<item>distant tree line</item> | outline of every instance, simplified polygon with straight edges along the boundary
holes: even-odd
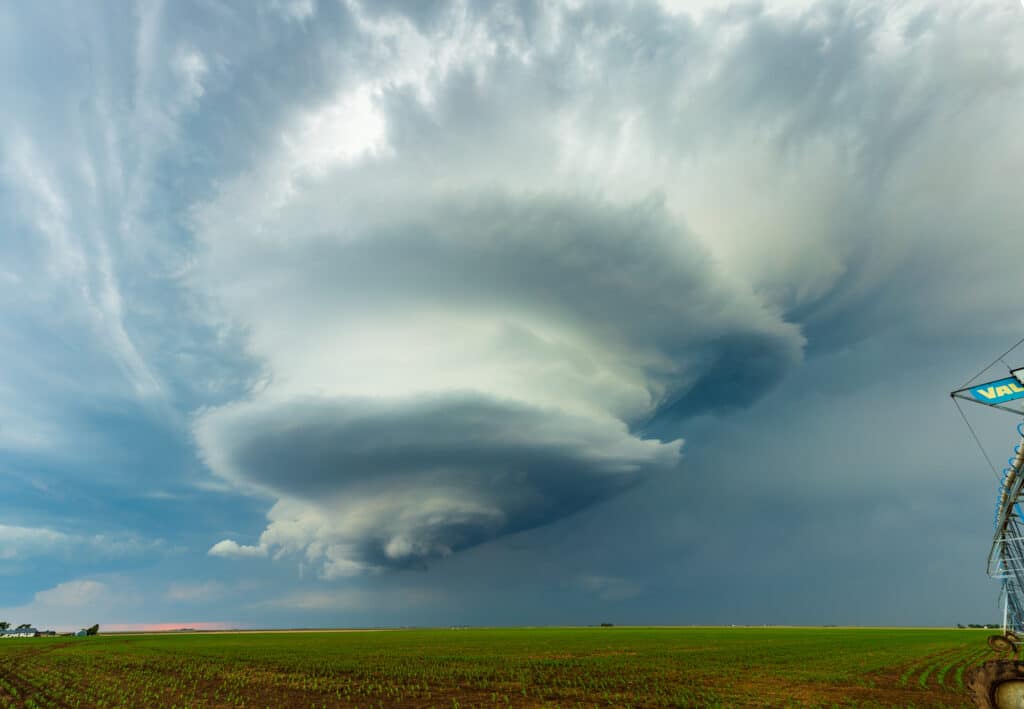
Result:
[[[88,628],[82,629],[90,636],[98,634],[99,626],[97,623]],[[8,630],[11,626],[10,622],[4,621],[0,621],[0,631]],[[24,630],[34,627],[29,623],[24,623],[15,627],[15,630]]]
[[[972,623],[970,624],[958,624],[957,627],[961,629],[967,628],[976,629],[998,629],[1002,627],[1001,625],[997,624],[976,624]]]
[[[0,621],[0,631],[6,630],[10,628],[11,624],[6,621]],[[19,630],[30,628],[34,626],[29,623],[24,623],[19,625],[14,629]]]

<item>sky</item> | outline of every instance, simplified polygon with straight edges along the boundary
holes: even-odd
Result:
[[[1024,214],[1024,9],[1018,1],[689,1],[274,0],[262,3],[178,2],[0,4],[0,553],[0,619],[46,627],[322,627],[593,624],[947,624],[998,621],[997,585],[985,576],[996,482],[947,395],[1024,334],[1019,292]],[[995,460],[1011,453],[1017,421],[982,409],[966,412]]]

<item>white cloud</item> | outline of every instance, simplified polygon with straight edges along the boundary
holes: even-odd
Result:
[[[267,552],[266,548],[261,546],[252,546],[240,545],[236,542],[232,540],[223,540],[213,545],[208,551],[208,555],[232,558],[249,558],[266,556]]]
[[[62,583],[34,594],[33,600],[22,606],[0,609],[0,617],[15,625],[26,622],[33,623],[40,629],[54,629],[60,631],[76,630],[98,622],[101,626],[114,621],[139,608],[144,599],[141,595],[132,590],[125,589],[121,579],[106,581],[84,578]]]
[[[89,558],[103,558],[108,559],[129,557],[155,552],[165,547],[163,540],[148,541],[131,534],[70,534],[45,527],[29,527],[0,524],[0,563],[6,562],[11,563],[46,557],[83,560]]]
[[[68,535],[46,528],[37,528],[6,525],[0,525],[0,560],[11,560],[55,552],[68,541]]]
[[[386,151],[386,129],[385,118],[376,103],[377,97],[371,88],[364,86],[331,102],[321,109],[302,116],[295,128],[282,137],[289,168],[297,179],[307,175],[314,178],[322,176],[330,170],[354,162],[363,157],[371,157]]]
[[[205,92],[203,81],[209,70],[206,60],[203,54],[194,48],[186,46],[179,46],[172,61],[172,67],[182,84],[181,93],[183,105],[192,105],[202,97]]]
[[[110,596],[110,589],[103,583],[93,580],[86,579],[63,583],[53,588],[35,594],[33,605],[40,610],[54,608],[58,609],[92,607],[102,603]]]

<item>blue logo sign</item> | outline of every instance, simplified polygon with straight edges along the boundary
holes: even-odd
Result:
[[[1024,387],[1015,377],[1011,377],[971,388],[970,393],[977,401],[987,404],[998,404],[1013,400],[1024,398]]]

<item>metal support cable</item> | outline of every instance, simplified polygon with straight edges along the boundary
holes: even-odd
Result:
[[[982,375],[994,366],[1003,360],[1003,358],[1011,353],[1022,344],[1024,344],[1024,336],[1013,345],[1013,346],[1003,353],[987,366],[960,387],[962,389],[968,387]]]
[[[968,428],[978,447],[984,457],[996,479],[1000,480],[1000,475],[985,449],[978,435],[955,397],[952,397],[953,402]]]

